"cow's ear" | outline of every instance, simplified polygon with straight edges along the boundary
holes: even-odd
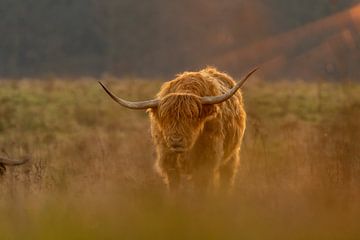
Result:
[[[159,119],[158,118],[158,108],[150,108],[146,110],[146,114],[147,112],[151,118]]]
[[[154,108],[150,108],[146,110],[146,113],[150,113],[148,114],[153,113],[157,113],[157,109],[159,108],[156,107]]]
[[[201,116],[202,118],[206,118],[215,116],[218,112],[219,110],[219,106],[216,104],[212,104],[214,105],[202,105],[202,109]]]

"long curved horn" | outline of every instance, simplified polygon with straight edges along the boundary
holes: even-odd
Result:
[[[206,105],[217,104],[227,100],[240,88],[242,87],[242,86],[249,77],[260,68],[258,67],[257,67],[251,71],[240,81],[227,92],[221,95],[215,96],[209,96],[201,97],[201,103]]]
[[[21,165],[29,161],[29,158],[25,158],[20,160],[15,160],[3,157],[0,157],[0,165],[1,163],[5,165],[12,166]]]
[[[122,106],[131,109],[141,110],[142,109],[154,108],[158,106],[159,104],[159,100],[156,99],[152,100],[143,101],[133,102],[122,99],[116,96],[109,90],[106,87],[103,83],[99,81],[99,83],[106,92],[113,100],[121,105]]]

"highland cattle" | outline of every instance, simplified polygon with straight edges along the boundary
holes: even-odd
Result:
[[[213,68],[209,67],[197,72],[187,72],[177,75],[175,79],[164,83],[155,99],[146,101],[132,102],[122,99],[113,94],[103,83],[99,82],[103,88],[111,98],[122,106],[131,109],[147,109],[150,117],[151,132],[157,155],[156,167],[170,190],[175,191],[186,182],[191,182],[195,189],[202,191],[208,191],[216,186],[225,190],[231,190],[239,163],[240,148],[246,125],[246,116],[241,92],[239,90],[244,83],[257,69],[250,71],[242,80],[237,83],[228,75]],[[185,178],[190,181],[181,180]]]

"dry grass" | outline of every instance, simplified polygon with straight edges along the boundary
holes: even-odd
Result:
[[[93,79],[67,80],[51,79],[47,81],[0,81],[0,148],[12,156],[31,155],[32,161],[24,166],[10,169],[0,181],[0,239],[237,239],[241,238],[248,239],[359,239],[360,193],[360,85],[353,83],[336,84],[330,83],[278,82],[274,83],[250,82],[243,91],[248,115],[248,125],[241,155],[242,162],[233,196],[227,198],[216,196],[204,199],[189,195],[173,198],[165,193],[165,188],[153,170],[154,153],[151,144],[148,119],[145,112],[128,110],[119,107],[108,98]],[[156,94],[161,81],[131,80],[117,82],[112,79],[106,79],[118,94],[129,99],[148,99]]]

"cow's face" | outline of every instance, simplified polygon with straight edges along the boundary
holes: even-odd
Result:
[[[192,94],[182,94],[176,93],[168,95],[161,100],[158,108],[151,110],[155,117],[154,119],[159,126],[160,133],[167,147],[170,151],[179,153],[184,152],[192,148],[204,126],[204,123],[217,113],[217,105],[202,105],[199,97]]]

